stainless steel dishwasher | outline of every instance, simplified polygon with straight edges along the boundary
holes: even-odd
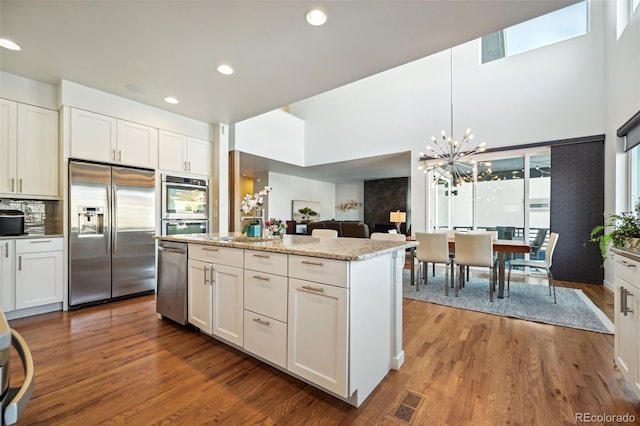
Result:
[[[183,325],[187,325],[187,244],[167,241],[159,241],[158,250],[157,296],[156,297],[157,311],[160,315]]]

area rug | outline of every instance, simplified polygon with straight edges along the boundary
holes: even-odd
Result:
[[[603,312],[584,294],[582,290],[576,289],[556,287],[557,304],[553,304],[553,296],[549,296],[548,286],[515,282],[511,282],[510,297],[506,297],[506,283],[505,287],[505,297],[501,299],[497,298],[497,290],[494,294],[494,302],[489,302],[489,286],[487,278],[476,278],[472,276],[463,289],[459,290],[459,297],[454,297],[453,289],[449,289],[449,296],[444,296],[444,274],[429,275],[427,285],[421,284],[420,290],[416,293],[415,286],[411,285],[408,271],[404,271],[403,284],[403,297],[463,309],[555,325],[603,333],[613,334],[613,324]]]

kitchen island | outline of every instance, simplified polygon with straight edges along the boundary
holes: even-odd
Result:
[[[417,242],[398,242],[350,238],[316,238],[309,236],[287,235],[280,239],[251,238],[235,233],[223,234],[192,234],[155,237],[161,240],[188,243],[188,322],[203,332],[325,391],[355,406],[359,406],[392,369],[399,369],[405,360],[402,345],[402,273],[405,249],[417,246]]]

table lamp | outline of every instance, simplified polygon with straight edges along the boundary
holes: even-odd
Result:
[[[401,212],[398,210],[394,212],[390,212],[390,222],[394,222],[396,224],[397,232],[401,234],[400,229],[401,223],[407,222],[406,221],[406,212]]]

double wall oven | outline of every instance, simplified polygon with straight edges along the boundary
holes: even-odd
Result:
[[[161,199],[162,223],[162,235],[190,234],[195,233],[208,233],[209,226],[208,215],[208,181],[203,179],[173,176],[162,174],[162,195]]]

